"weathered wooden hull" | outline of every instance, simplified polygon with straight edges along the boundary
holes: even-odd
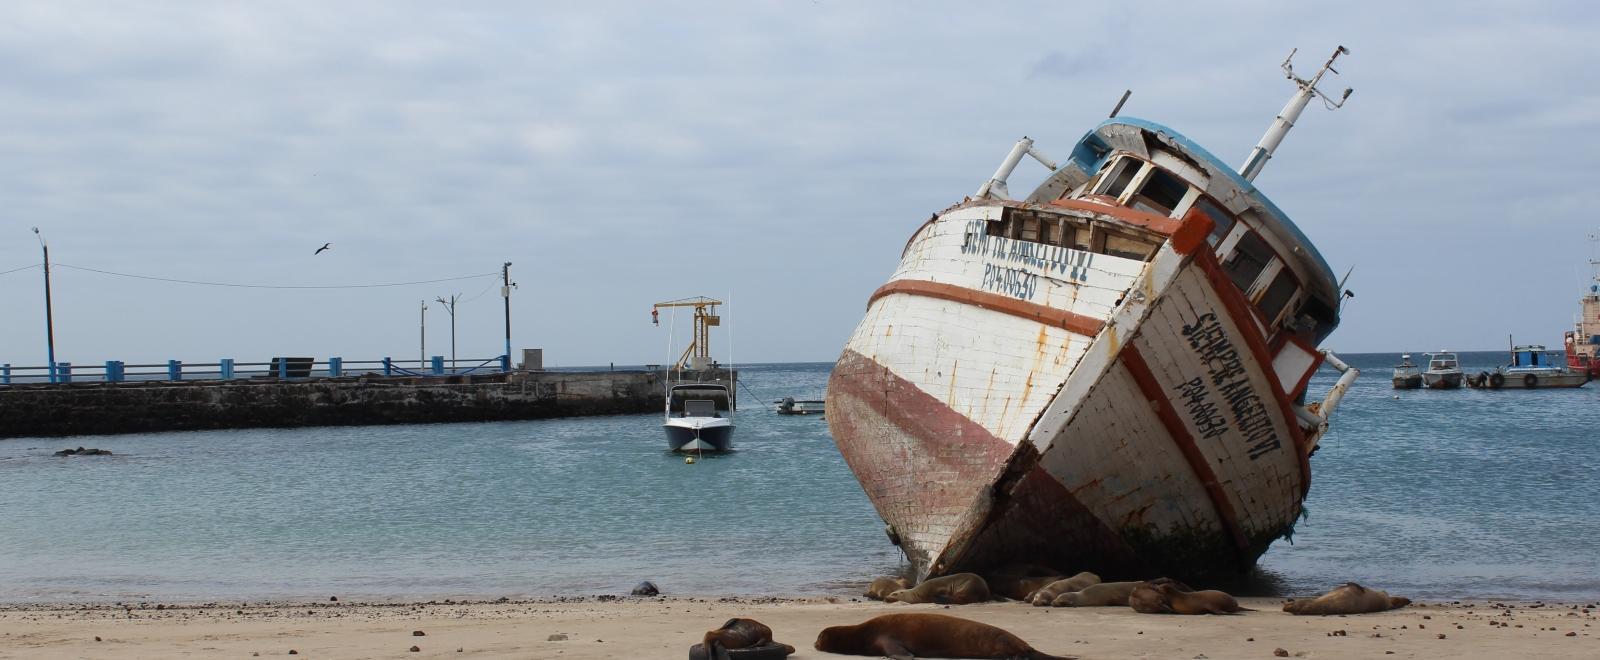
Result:
[[[995,208],[969,204],[930,221],[914,236],[890,282],[876,292],[830,379],[827,407],[833,438],[873,504],[898,537],[919,578],[1022,561],[1113,576],[1196,575],[1244,570],[1296,522],[1310,478],[1307,457],[1316,439],[1306,437],[1290,404],[1319,358],[1303,364],[1268,344],[1240,291],[1228,283],[1203,239],[1210,225],[1178,228],[1149,262],[1059,248],[1040,249],[973,231]]]

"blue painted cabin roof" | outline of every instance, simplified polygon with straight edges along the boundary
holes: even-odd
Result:
[[[1204,148],[1173,129],[1151,121],[1130,117],[1120,117],[1106,120],[1087,133],[1074,147],[1068,163],[1093,176],[1111,154],[1110,146],[1100,139],[1098,132],[1107,126],[1124,125],[1163,135],[1191,156],[1206,163],[1229,179],[1233,185],[1259,205],[1268,219],[1274,221],[1300,244],[1332,286],[1338,282],[1332,269],[1312,242],[1285,213],[1251,183],[1243,178],[1230,166]]]

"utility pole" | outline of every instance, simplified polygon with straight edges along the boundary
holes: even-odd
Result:
[[[50,383],[58,382],[57,368],[54,354],[53,331],[53,321],[50,280],[50,266],[47,242],[43,239],[37,227],[31,228],[40,242],[43,253],[44,286],[46,307],[47,333],[48,378]]]
[[[428,308],[425,301],[421,301],[419,351],[419,369],[426,369],[425,329],[426,313]]]
[[[504,262],[502,273],[503,282],[502,291],[502,296],[504,300],[505,334],[505,351],[507,370],[511,362],[511,331],[510,308],[510,290],[517,285],[509,280],[509,269],[513,262]]]
[[[456,366],[456,330],[455,317],[456,305],[460,294],[451,295],[448,300],[442,297],[435,298],[438,302],[444,305],[451,318],[451,369],[453,373]]]

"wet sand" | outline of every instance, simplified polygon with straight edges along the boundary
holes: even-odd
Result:
[[[253,605],[0,606],[0,658],[237,658],[286,656],[293,649],[297,658],[682,658],[704,632],[735,616],[753,617],[771,626],[778,640],[798,647],[797,658],[840,657],[814,651],[810,645],[822,627],[860,622],[881,613],[926,611],[956,615],[1006,628],[1046,653],[1094,658],[1413,658],[1600,657],[1600,611],[1591,604],[1500,603],[1487,601],[1414,605],[1398,611],[1342,617],[1296,617],[1279,611],[1283,599],[1247,598],[1240,603],[1258,611],[1232,616],[1141,615],[1126,608],[1037,608],[1014,602],[953,607],[885,604],[845,598],[770,599],[732,598],[588,598],[520,602],[375,604],[329,603]]]

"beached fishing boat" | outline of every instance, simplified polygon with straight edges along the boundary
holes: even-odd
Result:
[[[1115,115],[1080,138],[1066,163],[1055,164],[1024,137],[976,194],[934,215],[913,232],[889,281],[876,290],[830,377],[827,418],[837,445],[919,578],[1022,562],[1129,577],[1231,573],[1249,568],[1274,540],[1290,534],[1311,481],[1309,458],[1357,371],[1318,346],[1339,324],[1342,284],[1303,232],[1251,183],[1330,69],[1332,57],[1310,81],[1295,77],[1286,59],[1284,69],[1298,90],[1238,172],[1172,128]],[[1040,186],[1021,200],[1008,197],[1006,179],[1025,154],[1052,170]],[[1324,362],[1343,373],[1321,400],[1306,391],[1312,375]]]
[[[1410,354],[1403,354],[1401,363],[1395,367],[1392,379],[1393,389],[1417,389],[1422,387],[1423,379],[1418,366],[1412,362]]]
[[[1427,369],[1422,374],[1424,386],[1430,389],[1457,389],[1463,386],[1464,374],[1459,364],[1456,353],[1442,351],[1435,353],[1428,353],[1429,361]]]
[[[1554,353],[1547,351],[1543,345],[1515,346],[1511,347],[1511,363],[1489,372],[1481,372],[1467,382],[1473,387],[1492,389],[1533,389],[1582,387],[1591,379],[1587,371],[1568,368],[1559,362],[1560,358]]]
[[[731,449],[734,429],[729,393],[727,386],[717,383],[689,383],[672,386],[668,391],[666,416],[663,425],[667,436],[668,446],[671,451],[726,451]]]

